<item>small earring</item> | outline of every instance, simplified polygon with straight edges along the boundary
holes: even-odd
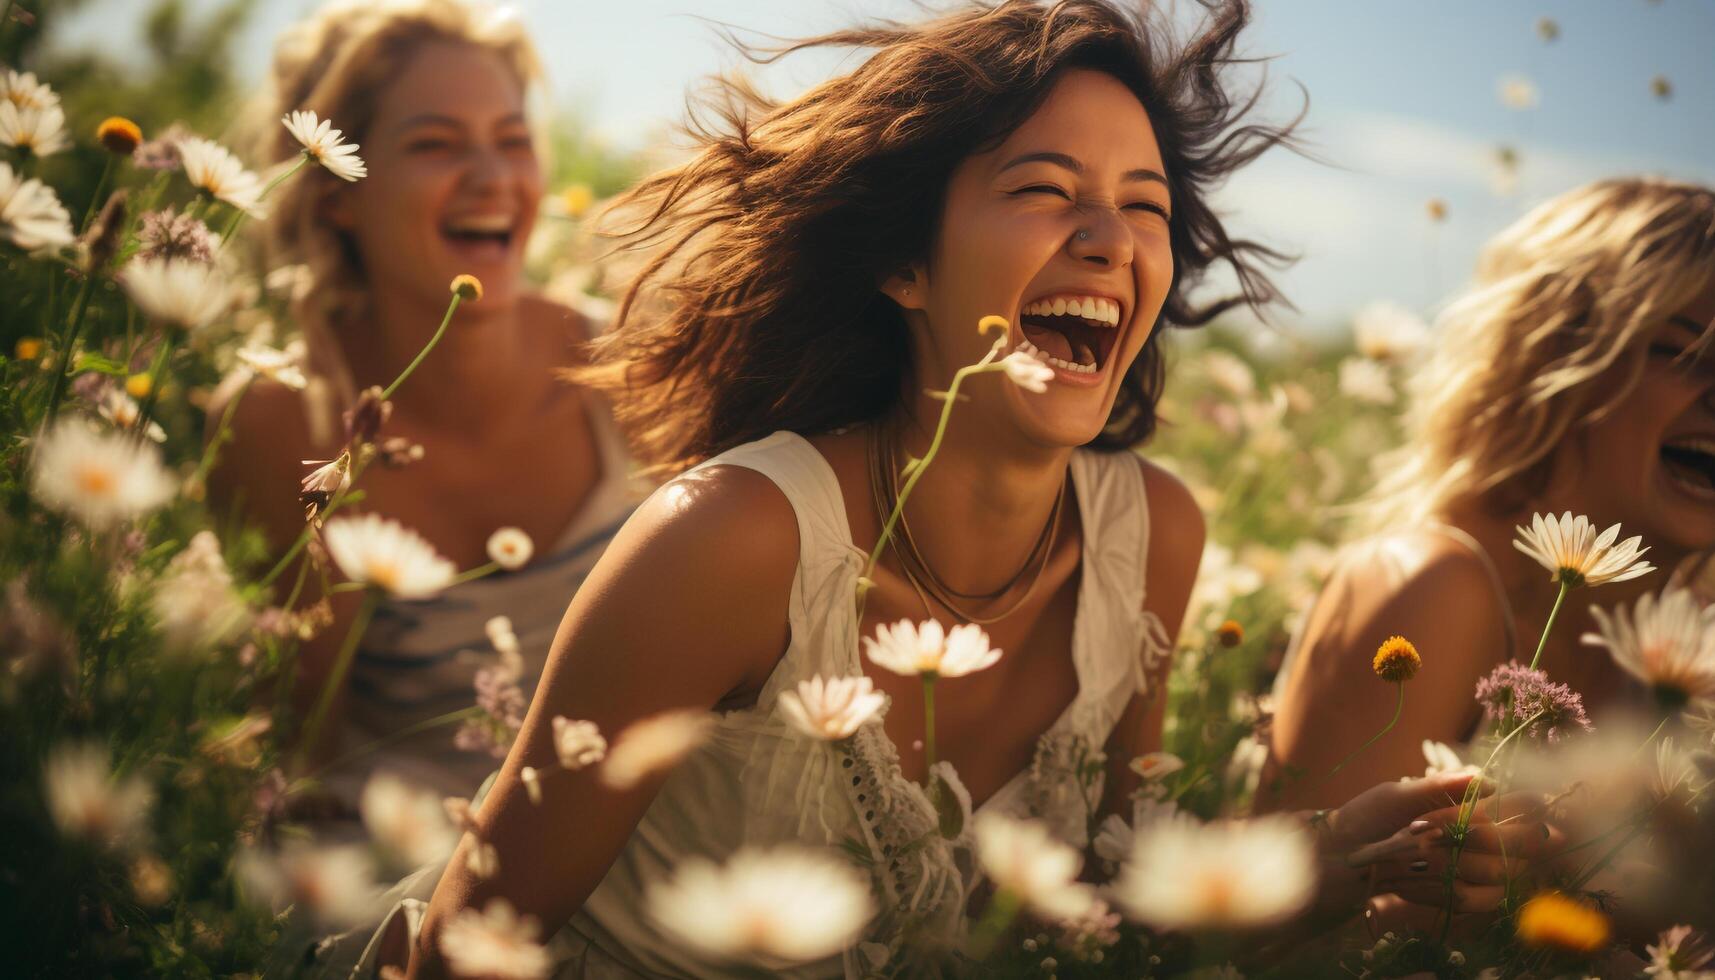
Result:
[[[911,287],[907,286],[902,289],[902,295],[911,295],[912,291]]]

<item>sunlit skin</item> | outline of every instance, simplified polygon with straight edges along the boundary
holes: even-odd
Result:
[[[1715,547],[1715,493],[1696,477],[1689,487],[1662,458],[1663,446],[1694,436],[1715,437],[1715,353],[1699,353],[1699,341],[1715,324],[1715,281],[1685,306],[1664,318],[1639,342],[1644,374],[1615,409],[1571,434],[1551,459],[1544,492],[1514,508],[1498,510],[1469,502],[1441,518],[1475,537],[1495,562],[1516,625],[1521,659],[1530,659],[1558,592],[1547,571],[1512,546],[1518,525],[1528,525],[1533,512],[1585,514],[1601,528],[1620,522],[1623,536],[1642,535],[1654,574],[1572,593],[1556,622],[1540,666],[1581,694],[1591,713],[1639,702],[1640,688],[1599,649],[1581,644],[1580,636],[1596,628],[1590,605],[1612,608],[1666,587],[1670,572],[1690,555]],[[1321,805],[1377,780],[1423,771],[1420,743],[1426,738],[1457,745],[1469,737],[1480,716],[1471,694],[1477,681],[1504,659],[1504,616],[1487,573],[1471,553],[1442,534],[1421,531],[1388,536],[1374,555],[1338,572],[1305,627],[1304,651],[1277,707],[1271,777],[1284,776],[1289,765],[1318,775],[1388,721],[1393,699],[1376,695],[1373,678],[1342,668],[1374,653],[1375,634],[1408,634],[1424,654],[1424,669],[1409,686],[1398,728],[1321,786],[1285,779],[1277,801],[1284,805]],[[1393,591],[1372,587],[1384,579],[1401,582]]]
[[[369,177],[352,184],[330,180],[318,206],[322,219],[349,235],[364,275],[369,313],[360,322],[336,325],[334,332],[358,388],[390,384],[430,339],[446,310],[452,278],[467,272],[481,279],[483,298],[462,304],[442,341],[393,397],[394,411],[382,434],[423,444],[426,457],[400,471],[374,465],[364,474],[362,507],[400,520],[463,569],[486,563],[486,538],[500,526],[517,526],[531,536],[540,555],[559,539],[602,474],[579,392],[554,376],[554,367],[573,363],[573,346],[588,335],[581,316],[528,294],[522,275],[523,247],[540,204],[543,179],[526,124],[524,86],[497,54],[457,42],[428,42],[411,55],[400,73],[375,95],[375,113],[365,132],[352,134],[369,166]],[[211,497],[222,510],[240,500],[279,554],[301,533],[304,517],[296,496],[302,459],[328,459],[339,451],[340,432],[324,440],[312,431],[301,394],[258,380],[244,396],[234,417],[235,435],[210,482]],[[335,623],[302,647],[299,698],[312,699],[356,608],[355,594],[334,594]],[[507,221],[508,243],[467,242],[445,233],[464,221]],[[212,427],[235,388],[228,384],[209,409]]]

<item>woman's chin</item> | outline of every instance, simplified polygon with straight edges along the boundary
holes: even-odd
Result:
[[[1053,447],[1076,448],[1087,444],[1098,436],[1106,426],[1111,405],[1098,392],[1060,389],[1050,382],[1049,391],[1042,393],[1034,393],[1016,387],[1010,392],[1015,423],[1027,441],[1034,444]]]

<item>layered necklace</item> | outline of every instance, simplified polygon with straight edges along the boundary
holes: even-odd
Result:
[[[995,623],[1015,613],[1030,599],[1046,567],[1053,548],[1065,496],[1065,483],[1063,479],[1053,508],[1035,544],[1017,571],[994,591],[971,593],[954,589],[936,574],[915,544],[906,516],[902,511],[890,545],[905,575],[922,602],[926,616],[931,614],[930,599],[956,617],[967,622],[983,625]],[[878,423],[871,427],[868,443],[869,473],[873,501],[879,521],[885,522],[899,499],[898,468],[895,464],[898,454],[891,427]],[[999,612],[979,616],[961,604],[970,602],[985,603],[999,599],[1017,587],[1028,573],[1031,579],[1015,601]]]

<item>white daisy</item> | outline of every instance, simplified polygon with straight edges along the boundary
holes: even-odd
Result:
[[[780,712],[795,729],[812,738],[834,741],[848,738],[863,725],[876,717],[886,702],[885,695],[874,690],[872,681],[868,676],[824,678],[819,675],[799,683],[795,689],[782,692],[778,700]]]
[[[1007,376],[1013,383],[1026,390],[1036,393],[1044,393],[1047,389],[1047,383],[1055,377],[1055,371],[1041,360],[1030,353],[1020,350],[1015,350],[1000,361]]]
[[[307,356],[305,344],[301,339],[294,339],[282,349],[276,349],[259,342],[253,341],[237,351],[236,358],[242,366],[257,375],[268,378],[290,389],[300,391],[307,387],[307,378],[303,371]]]
[[[0,145],[10,146],[42,158],[67,149],[71,144],[65,132],[65,118],[63,110],[57,105],[35,108],[21,108],[8,101],[0,101]]]
[[[533,553],[533,542],[527,533],[515,527],[504,527],[493,532],[487,542],[487,554],[491,560],[505,570],[516,570],[529,562]]]
[[[414,786],[398,776],[386,771],[370,776],[363,789],[359,804],[362,820],[371,838],[384,849],[410,867],[418,867],[442,861],[451,853],[459,838],[459,832],[449,821],[440,796],[431,790]]]
[[[1314,844],[1295,820],[1279,816],[1203,825],[1185,817],[1165,820],[1138,829],[1132,855],[1115,886],[1116,895],[1135,917],[1153,927],[1172,930],[1253,928],[1280,922],[1302,909],[1313,896],[1315,885]]]
[[[1043,825],[1035,821],[1021,820],[995,813],[981,813],[974,821],[973,831],[978,857],[984,872],[996,887],[1008,893],[1045,920],[1056,921],[1075,919],[1088,911],[1095,897],[1091,889],[1075,881],[1083,861],[1077,851],[1052,837]]]
[[[852,867],[837,859],[793,846],[767,851],[742,848],[722,867],[697,857],[681,862],[671,880],[650,887],[646,899],[649,913],[666,928],[700,951],[715,957],[774,966],[813,961],[836,954],[854,943],[872,911],[868,884]]]
[[[133,260],[125,265],[118,277],[130,298],[147,317],[156,322],[192,331],[205,327],[230,310],[234,299],[234,291],[224,275],[212,265],[188,259],[151,258]]]
[[[1458,772],[1475,768],[1464,761],[1456,750],[1442,742],[1426,739],[1422,741],[1421,750],[1426,763],[1424,776],[1432,776],[1440,774]]]
[[[1378,361],[1394,363],[1406,360],[1421,352],[1430,343],[1431,331],[1419,316],[1396,303],[1382,301],[1369,304],[1356,313],[1352,323],[1356,349],[1362,356]]]
[[[174,494],[176,484],[162,465],[159,452],[153,445],[142,445],[126,433],[97,433],[82,421],[62,420],[37,446],[32,469],[32,492],[41,502],[54,509],[68,513],[92,529],[101,530],[133,520],[166,504]]]
[[[278,853],[272,854],[249,848],[238,856],[235,867],[240,882],[278,912],[289,906],[310,912],[322,925],[340,930],[371,921],[380,908],[380,892],[375,879],[375,866],[366,847],[358,845],[319,847],[300,840],[287,843]]]
[[[946,632],[939,622],[931,619],[917,625],[904,618],[895,624],[878,626],[876,638],[864,637],[865,654],[871,662],[896,673],[907,676],[959,677],[987,668],[999,659],[1001,651],[990,646],[987,634],[976,624],[963,624]]]
[[[186,137],[176,142],[186,176],[193,186],[255,218],[262,218],[266,214],[260,203],[263,187],[259,178],[244,167],[241,161],[228,150],[216,142],[198,137]]]
[[[1651,687],[1663,702],[1674,707],[1715,701],[1715,606],[1704,607],[1687,589],[1670,587],[1658,596],[1646,594],[1638,599],[1630,611],[1623,606],[1614,609],[1612,616],[1597,607],[1590,608],[1599,630],[1582,636],[1583,643],[1606,648],[1618,666]]]
[[[155,795],[147,782],[135,775],[117,779],[112,774],[108,749],[93,743],[71,745],[62,743],[49,752],[43,769],[44,788],[49,812],[56,826],[66,836],[87,840],[104,847],[122,848],[135,843],[145,836]]]
[[[431,545],[417,534],[394,521],[372,513],[356,517],[335,518],[326,524],[323,533],[327,550],[344,575],[351,581],[381,589],[393,597],[407,599],[430,599],[450,585],[456,574],[455,566],[437,554]]]
[[[103,395],[97,407],[99,415],[119,429],[134,430],[142,419],[141,407],[137,401],[124,391],[116,388],[110,388]],[[151,420],[146,427],[146,437],[157,443],[165,443],[167,434],[159,424]]]
[[[69,213],[50,188],[35,178],[25,179],[4,162],[0,162],[0,238],[27,252],[63,247],[76,240]]]
[[[620,790],[633,788],[650,775],[671,768],[704,741],[712,727],[712,718],[704,711],[686,709],[666,711],[634,723],[619,733],[603,761],[599,776],[609,788]]]
[[[356,155],[359,145],[343,143],[341,130],[331,129],[331,120],[319,120],[314,111],[295,111],[282,118],[282,122],[294,138],[302,145],[304,154],[341,179],[348,181],[355,181],[367,175],[366,164]]]
[[[1616,524],[1597,535],[1593,524],[1583,514],[1575,517],[1568,512],[1557,518],[1553,515],[1534,514],[1531,528],[1518,527],[1514,547],[1551,571],[1554,581],[1572,586],[1593,585],[1630,580],[1653,571],[1655,567],[1638,559],[1650,549],[1639,547],[1642,537],[1636,536],[1615,544],[1622,525]]]
[[[1704,935],[1688,925],[1678,925],[1659,933],[1656,944],[1646,945],[1646,951],[1650,957],[1650,964],[1643,969],[1643,974],[1661,980],[1691,980],[1710,976],[1704,969],[1715,963],[1715,950]]]
[[[1343,359],[1338,368],[1338,387],[1342,394],[1361,403],[1384,406],[1394,404],[1397,395],[1387,367],[1374,361],[1357,357]]]
[[[8,69],[0,73],[0,102],[8,102],[21,109],[56,107],[60,105],[60,98],[49,85],[39,82],[34,73]]]
[[[509,902],[503,898],[490,899],[485,910],[464,909],[442,930],[440,938],[441,953],[456,973],[462,976],[499,978],[503,980],[537,980],[548,975],[553,965],[548,952],[538,940],[539,928],[537,921],[531,916],[518,916]]]
[[[194,535],[187,548],[173,559],[156,582],[148,603],[170,651],[181,652],[222,645],[235,639],[253,621],[252,611],[236,592],[217,537],[212,531],[204,530]]]
[[[554,748],[561,766],[569,770],[578,770],[599,762],[606,756],[607,743],[594,722],[570,719],[563,716],[555,716],[552,721]]]
[[[1212,349],[1204,353],[1201,360],[1203,371],[1210,381],[1235,398],[1243,398],[1253,394],[1256,388],[1255,374],[1250,366],[1240,358],[1226,350]]]
[[[1133,760],[1129,767],[1146,781],[1158,781],[1183,769],[1185,764],[1181,758],[1171,752],[1162,752],[1148,753]]]

